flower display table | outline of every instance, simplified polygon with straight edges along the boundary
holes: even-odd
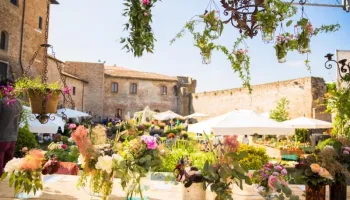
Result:
[[[50,176],[44,176],[44,187],[43,194],[39,199],[52,200],[65,200],[90,199],[88,192],[83,190],[84,189],[78,190],[76,188],[76,184],[78,180],[79,176],[59,175],[52,175]],[[182,198],[181,188],[182,184],[174,185],[170,183],[168,184],[162,181],[152,181],[151,183],[150,190],[144,192],[145,196],[149,197],[151,199],[181,200]],[[246,186],[245,184],[243,192],[238,187],[234,187],[233,192],[233,198],[243,200],[263,200],[263,198],[258,194],[253,186]],[[122,190],[120,186],[120,180],[115,178],[114,183],[113,191],[108,200],[125,200],[125,194]],[[13,199],[13,188],[8,188],[8,181],[0,182],[0,200],[8,200]],[[298,195],[301,199],[305,199],[302,195],[303,191],[300,186],[294,185],[290,186],[294,193]],[[209,191],[207,191],[207,200],[212,200],[215,195]],[[348,185],[348,199],[350,199],[350,188]],[[327,191],[327,197],[330,192]]]

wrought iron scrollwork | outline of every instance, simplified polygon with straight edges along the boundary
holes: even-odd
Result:
[[[230,23],[236,28],[240,29],[240,33],[248,36],[252,38],[257,35],[259,27],[259,25],[257,22],[256,17],[255,17],[257,13],[264,10],[263,4],[263,0],[222,0],[220,1],[224,9],[224,12],[223,12],[225,16],[230,16],[228,17],[230,18],[225,21],[222,22],[226,24]]]
[[[338,73],[342,80],[349,79],[350,71],[350,61],[349,63],[345,63],[347,62],[347,59],[343,59],[338,61],[338,62],[332,58],[333,56],[333,54],[329,54],[331,53],[328,54],[324,57],[328,59],[327,60],[325,64],[325,68],[327,69],[331,69],[333,68],[333,64],[336,64],[337,70]]]

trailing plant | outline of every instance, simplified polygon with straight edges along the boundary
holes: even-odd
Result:
[[[61,89],[58,83],[45,84],[41,81],[40,77],[34,78],[36,79],[31,79],[28,77],[21,77],[20,79],[16,80],[15,85],[15,89],[17,96],[28,94],[27,93],[29,89],[34,89],[35,91],[36,92],[42,94],[47,94],[48,91],[56,91]]]
[[[135,57],[141,57],[145,51],[149,53],[153,53],[154,49],[154,44],[156,40],[153,34],[151,25],[152,21],[152,15],[151,10],[154,6],[157,0],[124,0],[124,6],[126,7],[122,15],[128,18],[129,22],[124,25],[124,31],[129,31],[129,36],[125,38],[121,38],[121,43],[125,44],[123,48],[133,53]]]
[[[292,51],[297,49],[298,47],[298,45],[297,40],[293,39],[293,34],[287,33],[285,33],[278,36],[277,35],[277,40],[275,45],[274,47],[276,51],[276,55],[279,62],[285,62],[285,59],[287,55],[288,51]]]

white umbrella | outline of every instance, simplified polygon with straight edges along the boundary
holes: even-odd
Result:
[[[283,124],[288,125],[294,128],[298,128],[313,129],[322,129],[331,128],[333,127],[332,123],[331,123],[324,121],[310,118],[304,117],[300,117],[294,119],[282,122]]]
[[[265,112],[259,115],[263,116],[265,118],[270,118],[270,113],[269,112]]]
[[[212,128],[215,135],[252,135],[256,133],[262,135],[294,135],[295,129],[285,125],[279,122],[273,121],[275,120],[265,118],[253,111],[249,110],[238,110],[229,113],[221,120],[216,124]]]
[[[29,115],[26,115],[29,128],[29,130],[33,133],[57,133],[59,127],[61,127],[62,133],[64,130],[65,121],[59,116],[57,115],[51,115],[51,117],[49,121],[45,124],[42,124],[36,119],[34,114],[31,114],[30,108],[26,106],[23,106],[24,110],[26,110],[28,114]],[[21,122],[20,127],[24,127],[25,124]]]
[[[226,117],[227,114],[230,114],[228,113],[226,113],[226,114],[211,118],[207,120],[205,120],[195,124],[189,124],[188,128],[188,132],[199,133],[203,133],[203,132],[207,133],[211,133],[212,131],[212,127],[218,123],[221,120]]]
[[[86,117],[90,117],[90,115],[86,113],[79,111],[66,108],[61,109],[57,110],[57,113],[60,114],[64,113],[67,117],[68,118],[73,118]]]
[[[210,115],[199,113],[194,113],[190,115],[184,117],[185,119],[196,118],[204,117],[208,117]]]
[[[175,113],[172,111],[169,110],[161,113],[158,113],[153,115],[154,119],[162,121],[173,119],[183,119],[183,116],[180,115]]]

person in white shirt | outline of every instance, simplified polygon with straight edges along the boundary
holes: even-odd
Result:
[[[242,143],[245,144],[249,145],[249,140],[246,134],[243,139]]]

